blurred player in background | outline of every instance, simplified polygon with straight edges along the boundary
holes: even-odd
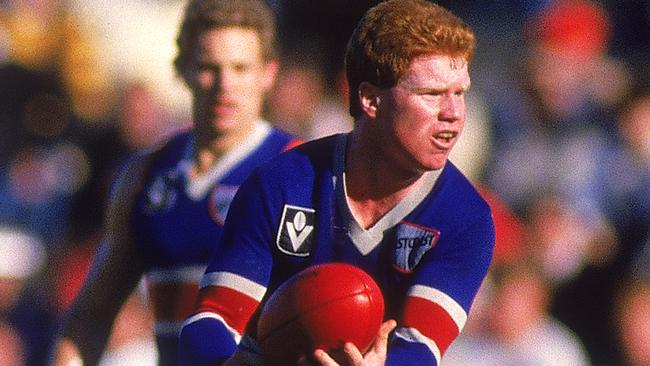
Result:
[[[118,311],[144,274],[154,315],[160,365],[175,365],[177,358],[177,337],[181,321],[190,314],[196,295],[198,282],[218,241],[230,202],[239,186],[255,166],[295,144],[296,140],[271,126],[260,117],[265,94],[272,86],[277,72],[275,22],[272,12],[261,0],[197,0],[188,2],[177,41],[179,51],[175,63],[176,70],[192,92],[193,129],[175,135],[154,151],[145,153],[129,163],[115,184],[108,210],[104,241],[95,259],[89,275],[64,320],[53,356],[55,365],[96,364],[101,355]]]
[[[351,36],[346,55],[346,70],[350,88],[350,111],[355,121],[353,131],[309,142],[280,156],[256,169],[241,187],[233,204],[218,248],[203,278],[195,314],[187,319],[181,332],[179,353],[185,365],[214,365],[229,360],[227,364],[264,364],[256,346],[255,313],[266,296],[291,275],[310,265],[329,262],[349,262],[362,268],[376,279],[386,299],[386,319],[372,348],[363,356],[351,342],[345,345],[346,362],[352,365],[439,365],[442,354],[462,330],[474,298],[490,264],[494,243],[494,227],[489,206],[462,173],[447,158],[463,129],[466,111],[464,96],[470,85],[469,67],[475,44],[475,34],[465,23],[442,7],[423,0],[389,0],[369,9]],[[307,357],[320,365],[336,365],[335,361],[321,349]]]

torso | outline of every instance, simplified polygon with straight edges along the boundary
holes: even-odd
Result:
[[[190,131],[177,135],[151,156],[148,168],[141,189],[135,198],[132,216],[132,231],[140,255],[145,265],[145,279],[156,322],[155,331],[159,347],[161,364],[165,364],[167,358],[173,365],[176,360],[176,338],[182,321],[191,313],[198,288],[198,284],[207,263],[218,242],[229,206],[239,186],[256,166],[285,149],[293,141],[291,137],[265,125],[260,125],[255,134],[240,146],[222,157],[211,170],[200,176],[193,177],[189,174],[193,145],[193,136]]]

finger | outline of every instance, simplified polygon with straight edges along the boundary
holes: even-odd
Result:
[[[382,323],[382,324],[379,331],[379,337],[383,338],[387,338],[391,331],[392,331],[396,328],[397,324],[396,320],[390,319]]]
[[[307,355],[303,354],[298,360],[297,362],[297,366],[307,366],[311,365],[311,363],[308,358]]]
[[[364,360],[363,356],[359,350],[353,343],[349,342],[348,342],[344,344],[344,349],[343,347],[344,352],[347,356],[349,364],[354,366],[355,365],[362,365]]]
[[[397,325],[397,321],[390,319],[382,324],[378,333],[377,338],[374,344],[373,349],[385,349],[387,346],[389,334],[394,330]]]
[[[321,349],[316,349],[313,353],[313,357],[320,365],[325,366],[340,366],[328,353]]]

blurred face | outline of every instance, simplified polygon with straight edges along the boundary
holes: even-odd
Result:
[[[636,153],[638,157],[644,161],[650,162],[650,123],[647,122],[650,121],[650,97],[645,97],[637,101],[624,113],[620,119],[621,123],[621,130],[625,140],[632,150]]]
[[[491,306],[490,315],[488,322],[493,335],[502,341],[507,342],[516,342],[524,334],[537,322],[543,317],[546,310],[546,295],[541,279],[532,274],[522,273],[509,275],[500,285],[496,292],[495,301]]]
[[[463,60],[441,55],[428,55],[414,59],[406,73],[393,88],[380,90],[379,95],[376,119],[383,126],[379,129],[381,143],[389,157],[395,158],[400,166],[417,171],[439,170],[444,166],[451,150],[463,130],[465,118],[465,104],[464,95],[470,85],[470,80],[467,63]]]
[[[650,343],[648,343],[650,335],[650,288],[645,288],[632,294],[625,304],[626,306],[622,308],[621,320],[619,324],[621,331],[620,337],[623,342],[623,347],[627,357],[633,365],[646,365],[650,364]]]
[[[233,27],[209,30],[199,36],[193,67],[188,68],[185,74],[186,81],[193,93],[194,123],[199,135],[218,136],[229,134],[234,134],[251,126],[260,117],[264,96],[273,83],[276,71],[276,63],[268,63],[263,60],[259,38],[255,30]]]
[[[534,52],[529,61],[529,69],[532,85],[544,109],[557,117],[565,117],[571,115],[584,100],[588,89],[584,86],[594,64],[593,60],[578,58],[574,54],[538,47]]]

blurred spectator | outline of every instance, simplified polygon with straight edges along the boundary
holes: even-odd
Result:
[[[613,321],[615,323],[617,331],[617,338],[619,342],[623,358],[619,364],[627,366],[645,366],[650,365],[650,321],[650,282],[646,279],[644,280],[632,279],[631,282],[621,288],[617,297]]]
[[[14,328],[3,320],[0,320],[0,348],[3,352],[0,352],[0,365],[7,366],[22,366],[26,365],[26,358],[25,351],[22,339]]]
[[[279,31],[282,42],[287,48],[302,47],[306,40],[317,45],[320,50],[321,69],[326,85],[335,85],[340,75],[346,44],[350,34],[365,11],[374,5],[380,2],[380,0],[357,0],[353,1],[341,0],[315,1],[307,3],[301,0],[277,0],[279,15]]]
[[[494,285],[494,300],[489,308],[488,323],[490,335],[506,347],[508,354],[517,356],[523,359],[526,364],[556,366],[564,365],[569,366],[589,365],[588,357],[578,337],[559,321],[551,316],[549,312],[549,306],[552,288],[548,287],[546,278],[534,263],[526,262],[496,266],[491,272]]]
[[[614,349],[612,332],[607,321],[601,321],[608,318],[611,304],[611,295],[616,285],[617,277],[612,275],[610,269],[617,250],[617,237],[611,226],[606,222],[601,223],[587,221],[577,208],[560,196],[549,194],[541,196],[532,204],[525,218],[528,228],[528,253],[538,260],[540,268],[549,283],[553,296],[549,297],[551,314],[571,329],[581,340],[594,363],[599,364],[610,362]]]
[[[518,75],[523,83],[521,90],[509,90],[509,98],[491,105],[495,127],[495,146],[492,163],[488,170],[488,180],[491,186],[519,212],[523,213],[538,194],[549,193],[557,194],[577,208],[587,221],[602,222],[602,213],[599,206],[598,183],[595,178],[599,168],[598,162],[605,159],[611,145],[615,143],[610,130],[615,126],[614,117],[594,99],[589,85],[596,72],[601,72],[607,44],[609,24],[606,14],[593,3],[577,0],[556,2],[531,19],[522,75]]]
[[[601,2],[608,10],[611,15],[613,26],[612,44],[611,51],[613,55],[622,59],[631,64],[638,75],[650,75],[650,3],[646,0],[602,0]]]
[[[4,7],[0,8],[0,27],[8,36],[9,51],[8,56],[9,61],[35,71],[42,71],[57,74],[61,79],[69,97],[72,110],[85,121],[91,122],[103,121],[109,112],[111,101],[110,80],[98,57],[94,31],[88,27],[83,27],[80,20],[70,7],[70,2],[66,0],[10,0]]]
[[[645,243],[645,244],[633,261],[630,267],[630,273],[641,281],[650,282],[650,235],[648,238]]]
[[[488,108],[480,92],[470,88],[470,90],[466,95],[466,122],[464,128],[463,133],[452,151],[450,155],[450,159],[467,177],[476,182],[483,182],[485,177],[486,170],[486,166],[491,157],[493,147],[492,134],[492,123]]]
[[[22,224],[39,234],[48,246],[60,237],[64,229],[71,196],[84,184],[88,173],[87,158],[69,139],[72,118],[67,100],[61,84],[57,78],[43,72],[31,71],[20,66],[8,64],[0,67],[0,127],[0,158],[2,162],[0,170],[0,217]]]
[[[550,194],[539,198],[533,202],[526,215],[530,231],[529,235],[533,242],[530,249],[540,261],[545,275],[555,286],[559,286],[573,279],[588,265],[600,266],[611,262],[616,250],[616,237],[613,229],[605,223],[597,223],[599,231],[593,228],[593,223],[587,221],[574,206],[560,197]]]
[[[46,259],[45,249],[41,241],[35,236],[16,227],[3,225],[0,228],[0,262],[0,314],[5,315],[15,306],[27,282],[41,270],[45,263]]]
[[[43,363],[43,351],[47,346],[52,329],[48,328],[43,316],[42,304],[31,302],[29,290],[31,282],[36,280],[43,269],[47,258],[44,245],[38,237],[31,233],[16,226],[2,224],[0,228],[0,281],[0,350],[2,350],[0,357],[0,365],[38,365]]]
[[[51,271],[53,275],[51,280],[52,300],[56,313],[61,314],[69,306],[87,274],[92,260],[99,245],[101,227],[103,222],[105,205],[107,201],[110,184],[119,168],[131,155],[141,150],[153,147],[169,134],[175,128],[165,110],[150,89],[143,83],[133,81],[120,88],[119,104],[115,106],[115,127],[96,134],[92,139],[87,137],[84,146],[92,162],[94,173],[87,185],[75,197],[69,217],[74,224],[69,229],[64,241],[58,247],[52,258]]]
[[[607,213],[620,233],[622,250],[619,257],[620,265],[624,268],[632,259],[650,233],[650,84],[643,84],[631,94],[621,106],[617,126],[618,134],[621,138],[622,146],[611,153],[603,165],[601,171],[604,176],[601,196]]]
[[[175,56],[177,31],[186,1],[162,1],[140,0],[117,1],[69,0],[70,6],[80,21],[80,26],[97,36],[93,39],[99,60],[112,85],[127,84],[133,80],[137,80],[148,88],[160,103],[166,106],[175,117],[189,118],[191,111],[190,94],[175,73],[169,62]]]
[[[471,309],[471,313],[460,335],[449,347],[443,357],[443,366],[534,366],[517,354],[513,354],[494,337],[489,334],[488,323],[488,317],[494,304],[494,285],[489,273],[479,290]]]
[[[610,106],[626,92],[625,69],[616,68],[616,72],[609,72],[611,65],[619,66],[608,55],[611,24],[607,13],[594,2],[583,0],[562,0],[551,2],[531,15],[525,24],[525,46],[521,49],[519,69],[509,75],[521,83],[490,96],[489,104],[494,127],[494,151],[486,176],[487,184],[530,224],[535,252],[540,257],[542,268],[553,282],[550,312],[579,336],[594,363],[607,362],[613,350],[612,331],[606,322],[596,320],[608,318],[612,290],[616,287],[617,276],[610,269],[619,249],[617,232],[603,206],[603,164],[619,146],[615,131],[616,121]],[[592,88],[604,77],[613,77],[618,79],[599,83],[614,89],[605,90]]]
[[[492,267],[472,308],[472,313],[461,336],[449,349],[445,356],[443,365],[452,366],[470,365],[493,366],[571,366],[590,365],[588,356],[579,338],[569,329],[548,312],[553,289],[548,284],[543,272],[533,259],[521,257],[513,261],[498,263]]]
[[[272,91],[269,95],[267,113],[275,125],[304,139],[309,140],[337,133],[350,131],[352,127],[352,117],[348,114],[345,88],[347,87],[344,73],[340,73],[333,88],[328,87],[322,64],[320,53],[315,45],[310,45],[306,40],[307,44],[297,47],[297,51],[287,51],[280,71]]]
[[[120,95],[117,114],[118,122],[119,138],[127,151],[132,152],[144,149],[150,148],[159,143],[180,128],[190,128],[191,121],[172,121],[171,114],[147,84],[136,79],[126,83],[122,89]]]

